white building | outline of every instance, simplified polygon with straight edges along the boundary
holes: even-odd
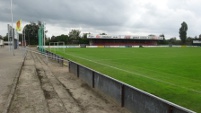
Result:
[[[3,47],[4,45],[4,41],[1,37],[0,39],[0,47]]]

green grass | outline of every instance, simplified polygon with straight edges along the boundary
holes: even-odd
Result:
[[[86,66],[119,80],[138,88],[148,92],[182,106],[201,113],[201,48],[73,48],[69,49],[66,49],[65,52],[61,49],[52,49],[54,52],[65,57],[66,58],[80,63]]]

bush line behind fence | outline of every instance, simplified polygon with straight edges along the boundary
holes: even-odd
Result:
[[[195,112],[190,110],[163,99],[162,99],[151,94],[141,90],[122,82],[108,76],[100,73],[94,70],[84,66],[78,63],[71,61],[68,60],[69,64],[68,63],[69,72],[72,73],[84,81],[90,86],[95,89],[107,96],[113,100],[118,104],[123,107],[124,107],[133,113],[197,113]],[[60,56],[48,51],[45,51],[46,53],[51,59],[55,60],[63,65],[64,60],[62,56],[61,58]]]

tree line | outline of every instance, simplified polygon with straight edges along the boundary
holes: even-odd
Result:
[[[187,34],[188,26],[186,22],[182,22],[181,25],[180,29],[179,30],[179,34],[180,40],[177,40],[176,37],[173,37],[167,40],[166,41],[165,36],[166,35],[162,34],[159,36],[164,38],[163,39],[162,41],[158,41],[159,44],[163,44],[168,45],[166,44],[179,45],[192,45],[193,40],[201,40],[201,34],[197,37],[198,36],[192,37],[187,37]]]
[[[81,31],[77,30],[71,30],[68,35],[65,35],[63,34],[59,36],[52,36],[51,38],[47,38],[46,36],[46,45],[47,45],[51,42],[63,42],[66,44],[89,44],[89,40],[87,38],[87,34],[91,34],[89,33],[84,33],[81,37]],[[177,40],[176,37],[171,38],[167,40],[166,41],[165,36],[166,35],[162,34],[159,36],[164,38],[163,39],[162,41],[158,41],[158,44],[163,44],[184,45],[190,45],[192,44],[192,40],[196,39],[201,40],[201,33],[198,38],[196,35],[193,39],[193,37],[187,37],[187,34],[188,26],[186,22],[182,22],[179,31],[179,36],[181,40]],[[37,23],[33,22],[31,22],[24,27],[22,32],[25,34],[27,44],[30,45],[38,45],[38,29],[42,24],[39,20]],[[0,36],[1,37],[6,41],[8,41],[8,37],[6,36],[4,37]],[[19,39],[21,42],[22,36],[22,34],[19,34]],[[102,33],[99,35],[106,35],[106,33]]]
[[[81,37],[81,31],[77,30],[71,30],[68,35],[65,35],[63,34],[59,36],[53,36],[49,38],[47,38],[46,33],[47,32],[46,30],[44,34],[46,38],[45,41],[46,39],[46,45],[47,45],[51,42],[61,42],[61,41],[65,43],[66,44],[89,44],[89,42],[87,38],[87,34],[89,33],[84,33]],[[33,22],[30,22],[30,24],[28,24],[24,27],[22,31],[25,36],[26,42],[29,45],[38,45],[38,30],[41,25],[42,27],[42,24],[39,20],[37,23]],[[1,37],[5,40],[3,41],[8,41],[8,34],[4,37],[0,36]],[[19,34],[19,39],[21,42],[22,38],[22,34]]]
[[[64,42],[66,44],[89,44],[89,42],[87,38],[87,34],[89,33],[84,33],[81,37],[81,31],[77,30],[71,30],[68,35],[65,35],[63,34],[59,36],[52,36],[51,38],[47,39],[46,44],[50,44],[50,42]]]
[[[63,34],[59,36],[52,36],[51,38],[47,38],[47,37],[45,33],[44,35],[46,37],[45,41],[46,39],[46,45],[49,45],[51,41],[52,42],[64,42],[66,44],[87,44],[89,43],[87,39],[87,33],[86,33],[82,36],[80,35],[81,31],[77,30],[74,30],[70,31],[68,35],[65,35]],[[39,20],[38,23],[31,22],[31,23],[26,25],[23,30],[24,33],[25,31],[26,40],[29,45],[38,45],[38,29],[42,24]],[[44,32],[46,33],[47,31]]]

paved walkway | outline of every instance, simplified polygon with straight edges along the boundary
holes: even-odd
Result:
[[[13,83],[13,82],[19,71],[23,62],[24,54],[24,53],[23,49],[18,49],[14,50],[14,54],[16,55],[13,55],[13,51],[12,50],[10,51],[8,46],[3,46],[5,47],[0,47],[0,113],[3,112],[3,111],[6,106],[7,100],[8,102],[8,97],[10,93]]]

